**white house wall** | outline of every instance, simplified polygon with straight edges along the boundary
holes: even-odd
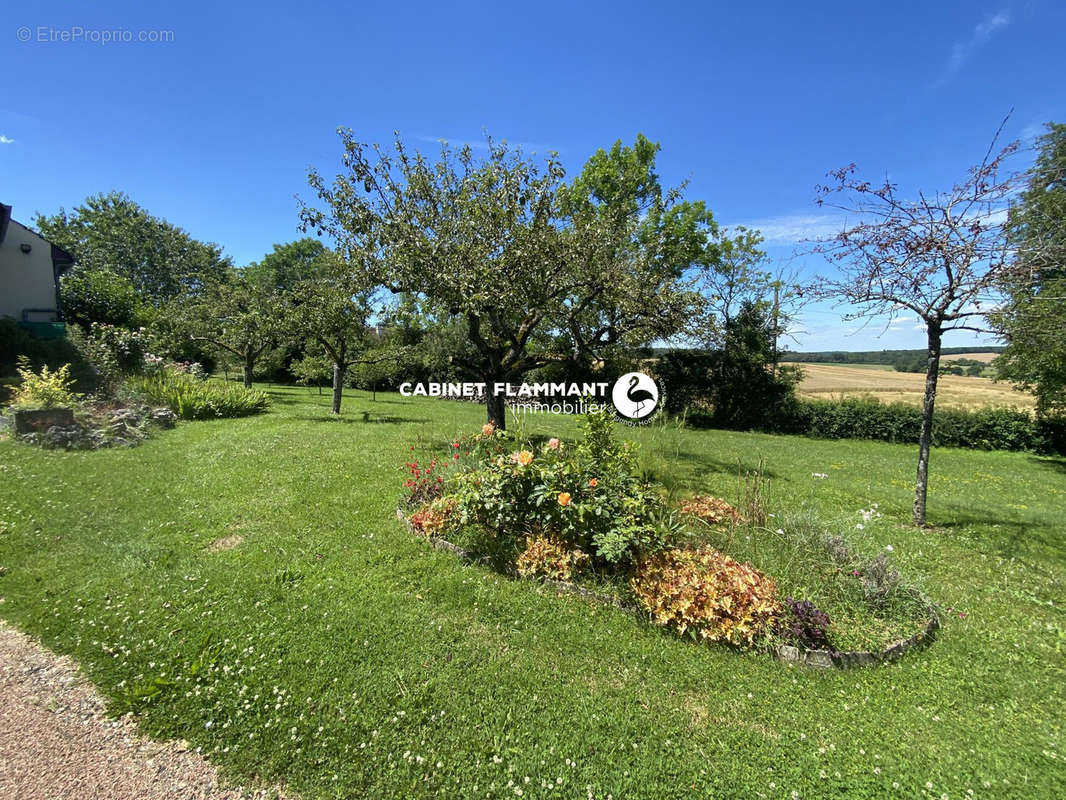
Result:
[[[0,245],[0,317],[9,316],[22,321],[24,309],[47,309],[47,312],[33,312],[28,314],[26,320],[36,322],[57,320],[57,301],[50,243],[12,219],[8,226],[4,240]],[[28,254],[21,251],[22,244],[28,244],[31,249]]]

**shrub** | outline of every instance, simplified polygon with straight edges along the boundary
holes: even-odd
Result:
[[[521,577],[541,576],[554,580],[568,580],[588,564],[590,558],[582,550],[570,547],[567,543],[557,537],[549,535],[543,535],[527,538],[526,547],[516,560],[516,570]]]
[[[727,521],[734,523],[740,522],[740,516],[737,510],[725,501],[714,497],[697,495],[684,501],[680,504],[680,511],[693,516],[711,525],[715,525]]]
[[[34,372],[27,357],[21,356],[18,361],[17,372],[22,381],[14,392],[11,406],[15,408],[28,409],[67,407],[75,407],[82,398],[72,390],[73,380],[70,376],[70,365],[66,364],[54,371],[46,365],[41,367],[40,372]]]
[[[656,376],[667,389],[664,402],[666,410],[671,413],[678,414],[688,411],[709,397],[712,383],[711,372],[716,363],[716,358],[712,353],[700,350],[674,350],[663,354],[655,362],[654,369]]]
[[[420,533],[428,537],[440,536],[454,521],[457,503],[453,498],[440,498],[432,502],[426,504],[411,515],[409,521],[413,528]]]
[[[828,632],[831,622],[829,615],[807,600],[798,601],[787,596],[784,608],[777,618],[775,625],[775,633],[791,643],[810,649],[831,649],[828,638]]]
[[[654,621],[705,641],[722,641],[737,645],[750,645],[769,632],[779,609],[775,600],[776,588],[773,581],[749,564],[739,562],[712,548],[673,549],[642,559],[630,584],[642,606],[650,612]]]
[[[136,324],[142,301],[134,285],[126,278],[106,269],[77,269],[64,276],[60,284],[60,302],[65,320],[87,327],[94,323],[103,323],[127,328]]]
[[[408,462],[404,465],[408,473],[408,477],[403,483],[406,495],[404,499],[408,506],[422,506],[440,497],[443,491],[444,472],[448,465],[434,458],[428,465],[422,465],[416,461]]]
[[[765,426],[767,430],[831,439],[848,438],[867,439],[901,443],[917,443],[921,424],[921,409],[903,403],[883,404],[874,399],[849,398],[841,401],[805,401],[798,404],[790,418]],[[1046,452],[1063,452],[1062,421],[1034,417],[1025,411],[989,408],[973,410],[939,409],[934,414],[932,437],[933,446]]]
[[[131,379],[133,387],[146,396],[154,403],[169,406],[181,419],[196,420],[224,417],[237,417],[260,413],[269,407],[269,398],[264,392],[218,381],[204,381],[172,368],[167,368],[152,375],[137,376]]]
[[[148,339],[144,332],[102,323],[92,323],[87,332],[75,327],[68,329],[68,338],[94,373],[96,387],[109,394],[114,393],[127,375],[138,374],[145,370],[148,347]]]
[[[72,328],[68,326],[64,337],[56,339],[38,339],[13,319],[0,316],[0,376],[14,376],[19,356],[27,356],[34,367],[46,365],[56,370],[65,364],[70,364],[70,373],[79,392],[91,392],[97,387],[97,373],[85,359],[73,341]]]
[[[505,434],[487,428],[474,442],[474,452],[483,453],[474,469],[460,473],[448,488],[458,498],[464,520],[478,524],[500,545],[519,550],[527,537],[550,533],[593,557],[603,566],[620,567],[633,563],[639,555],[668,546],[672,531],[668,518],[659,513],[664,505],[658,494],[633,476],[633,460],[628,446],[618,442],[613,435],[610,412],[599,408],[586,415],[583,441],[574,449],[553,439],[539,448],[515,445]]]

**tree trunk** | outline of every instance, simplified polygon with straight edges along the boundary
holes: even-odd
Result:
[[[326,349],[333,361],[332,392],[331,413],[339,415],[341,411],[342,396],[346,365],[347,347],[343,341],[337,350]]]
[[[922,420],[919,441],[919,456],[916,481],[916,491],[913,509],[913,521],[916,526],[924,526],[926,522],[926,504],[931,436],[940,360],[942,331],[939,323],[929,323],[927,331],[928,343],[928,357]]]
[[[344,371],[340,364],[334,363],[333,367],[332,394],[331,413],[340,415],[341,408]]]
[[[244,360],[243,375],[243,385],[247,388],[251,388],[252,384],[254,368],[254,357],[250,355],[246,355]]]
[[[492,423],[497,430],[506,430],[506,412],[505,397],[501,396],[496,396],[492,391],[494,380],[486,380],[486,396],[487,416],[488,422]]]

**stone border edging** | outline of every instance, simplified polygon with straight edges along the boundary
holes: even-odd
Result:
[[[767,649],[781,663],[793,663],[817,669],[841,669],[882,665],[899,660],[907,651],[931,642],[940,626],[939,618],[934,606],[926,597],[919,595],[919,599],[926,603],[930,616],[923,629],[908,638],[896,641],[883,650],[875,651],[833,651],[822,649],[810,650],[796,645],[777,645]],[[541,582],[552,587],[561,593],[576,595],[609,605],[629,615],[642,618],[646,616],[640,609],[611,595],[596,592],[568,581],[546,579]],[[397,508],[396,516],[411,532],[437,549],[454,554],[464,561],[475,562],[479,560],[474,553],[442,538],[422,534],[415,529],[401,508]],[[510,577],[518,577],[513,572]]]

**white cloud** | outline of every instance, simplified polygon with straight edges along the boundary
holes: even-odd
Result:
[[[968,39],[953,45],[948,64],[944,73],[936,83],[937,86],[943,85],[962,68],[976,50],[988,42],[996,31],[1007,26],[1010,22],[1010,16],[1008,11],[1001,11],[987,17],[976,25]]]
[[[4,135],[0,135],[0,144],[10,144],[15,142],[16,140],[8,137]]]
[[[734,228],[739,226],[759,230],[767,243],[794,243],[833,236],[843,229],[844,223],[842,218],[825,215],[784,215],[731,224],[723,227]]]

